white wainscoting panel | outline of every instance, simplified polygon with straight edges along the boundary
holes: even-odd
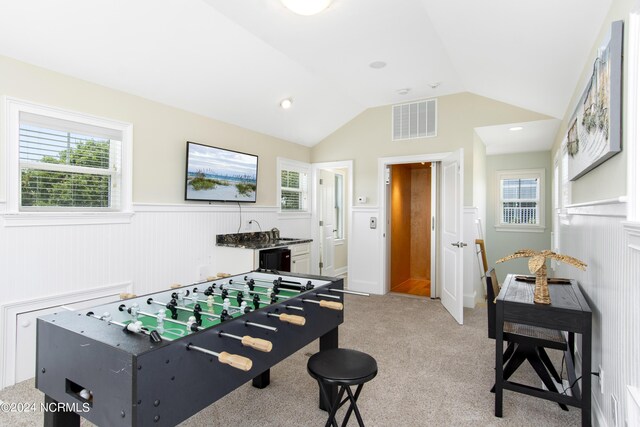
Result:
[[[481,270],[477,261],[475,240],[478,238],[475,220],[479,218],[478,208],[474,207],[465,207],[463,218],[463,242],[467,244],[463,251],[463,307],[474,308],[477,301],[478,295],[485,295],[482,291]]]
[[[216,234],[259,231],[258,224],[248,225],[250,219],[256,220],[264,231],[277,227],[281,230],[281,236],[307,238],[311,235],[309,215],[281,215],[276,207],[243,205],[241,213],[237,205],[215,205],[199,204],[167,205],[135,204],[132,221],[128,224],[44,225],[33,227],[6,227],[2,219],[6,204],[0,203],[0,286],[3,304],[18,304],[47,296],[70,295],[120,283],[132,283],[132,293],[144,294],[167,288],[174,283],[188,284],[217,272],[212,269]],[[5,330],[5,319],[0,318],[0,332]],[[7,345],[6,340],[0,340],[0,347]]]
[[[380,245],[385,244],[385,240],[382,236],[384,226],[379,222],[376,229],[370,229],[370,218],[374,217],[378,220],[379,214],[378,207],[352,207],[352,218],[350,248],[348,288],[351,290],[380,294],[385,294],[384,283],[380,281],[381,270]]]
[[[604,373],[604,393],[600,392],[597,376],[591,378],[594,413],[594,422],[607,425],[613,425],[614,416],[610,398],[614,395],[620,405],[617,411],[618,425],[626,425],[619,420],[627,413],[627,386],[640,386],[640,316],[638,308],[640,301],[640,243],[636,247],[632,240],[640,234],[638,227],[624,223],[626,207],[624,199],[570,206],[568,214],[559,221],[559,252],[579,258],[588,265],[585,273],[560,262],[556,270],[556,276],[576,278],[579,282],[593,311],[592,372],[597,372],[600,365]]]

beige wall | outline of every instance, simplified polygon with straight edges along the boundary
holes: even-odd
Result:
[[[487,208],[486,240],[485,244],[489,268],[495,267],[500,280],[504,279],[507,273],[529,274],[526,259],[514,260],[499,264],[494,263],[499,259],[514,252],[519,249],[532,249],[536,250],[551,249],[550,233],[552,224],[551,209],[551,192],[552,170],[551,154],[549,151],[540,152],[486,156]],[[496,219],[496,205],[498,198],[498,187],[496,175],[496,171],[503,170],[519,170],[522,169],[545,169],[545,228],[544,232],[528,232],[496,231],[495,227]]]
[[[312,161],[317,162],[354,159],[354,197],[367,196],[369,205],[376,205],[378,192],[377,184],[378,158],[383,157],[450,152],[462,147],[465,153],[464,165],[465,171],[465,205],[473,205],[473,175],[474,127],[547,119],[550,117],[469,93],[462,93],[438,98],[438,137],[391,142],[391,106],[376,107],[365,111],[312,148]]]
[[[627,153],[628,141],[626,129],[627,105],[627,100],[624,94],[628,79],[626,72],[626,65],[623,59],[623,124],[622,151],[604,163],[571,184],[571,203],[581,203],[589,201],[604,200],[627,195]],[[610,30],[611,22],[624,19],[623,56],[628,58],[629,32],[627,22],[629,13],[638,0],[614,0],[608,15],[605,19],[603,25],[595,39],[595,43],[587,59],[582,73],[567,109],[552,151],[554,153],[558,150],[567,132],[567,124],[592,72],[593,60],[597,56],[596,52]]]
[[[185,144],[187,140],[259,155],[259,167],[257,201],[259,205],[276,206],[276,156],[286,154],[287,158],[306,162],[310,161],[310,149],[305,147],[182,110],[54,72],[5,57],[0,56],[0,94],[38,103],[132,123],[134,127],[133,156],[133,201],[139,203],[184,203],[185,155]],[[0,201],[5,199],[5,175],[0,173]],[[5,127],[3,122],[0,144],[0,155],[4,156]]]

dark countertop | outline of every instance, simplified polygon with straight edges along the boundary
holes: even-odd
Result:
[[[241,248],[258,250],[262,249],[284,247],[291,245],[307,243],[312,242],[312,239],[296,238],[280,238],[279,231],[275,230],[264,232],[242,233],[219,235],[216,236],[216,246]]]

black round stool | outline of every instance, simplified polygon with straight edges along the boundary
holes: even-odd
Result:
[[[325,427],[338,425],[335,417],[337,410],[350,400],[350,405],[341,426],[346,426],[352,411],[354,411],[360,427],[365,427],[356,403],[364,384],[374,378],[378,371],[376,360],[368,354],[355,350],[340,348],[336,348],[318,352],[309,359],[307,366],[309,374],[318,381],[320,391],[325,407],[330,414]],[[330,391],[333,386],[340,386],[339,392],[332,403],[330,399]],[[358,385],[355,394],[351,390],[351,385]],[[347,397],[343,399],[346,391]]]

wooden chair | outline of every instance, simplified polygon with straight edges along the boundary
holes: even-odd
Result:
[[[562,331],[510,322],[504,322],[504,340],[509,343],[503,357],[504,365],[503,376],[506,381],[526,359],[536,372],[549,391],[558,391],[551,377],[561,385],[562,381],[545,349],[555,349],[563,351],[567,349],[567,343]],[[488,337],[495,340],[496,332],[496,308],[495,299],[500,289],[495,271],[493,268],[486,273],[488,323]],[[563,410],[568,410],[567,405],[559,404]],[[495,386],[490,391],[494,392]]]

